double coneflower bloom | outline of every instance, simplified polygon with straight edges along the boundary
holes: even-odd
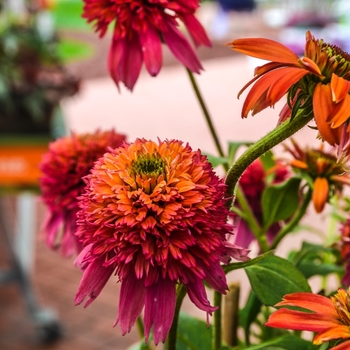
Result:
[[[162,41],[164,41],[172,53],[182,64],[195,73],[199,73],[202,68],[200,61],[184,34],[178,29],[180,21],[185,25],[196,46],[202,45],[211,46],[210,42],[203,27],[194,15],[199,5],[199,0],[84,0],[85,4],[83,15],[89,22],[95,22],[96,31],[103,37],[111,23],[114,23],[113,37],[108,59],[108,68],[112,77],[118,86],[121,81],[126,87],[132,90],[139,76],[143,61],[150,76],[156,76],[160,71],[162,64]]]
[[[76,260],[84,272],[75,299],[76,304],[80,304],[87,298],[85,306],[89,305],[99,294],[112,274],[116,274],[121,285],[118,314],[115,324],[119,323],[123,334],[129,332],[144,308],[144,325],[145,339],[147,343],[152,326],[155,344],[165,341],[174,317],[176,298],[176,285],[180,283],[185,285],[190,299],[199,308],[210,314],[218,308],[211,306],[207,298],[203,281],[222,294],[227,290],[226,278],[221,263],[227,264],[231,257],[241,260],[247,260],[248,251],[231,244],[227,241],[227,235],[232,234],[233,227],[227,221],[229,212],[225,205],[226,201],[225,196],[226,187],[223,181],[216,176],[211,165],[205,156],[179,141],[153,142],[138,138],[133,144],[120,147],[107,153],[96,163],[91,172],[86,178],[86,192],[80,197],[77,235],[79,240],[85,247]]]
[[[341,193],[343,185],[350,185],[350,177],[347,172],[345,163],[341,160],[337,159],[336,155],[325,151],[323,145],[318,149],[310,148],[303,149],[297,144],[295,140],[291,139],[291,141],[294,147],[290,147],[286,144],[284,145],[286,150],[295,158],[290,161],[290,165],[299,173],[305,176],[312,187],[312,199],[314,207],[317,213],[322,212],[326,204],[335,193]]]
[[[226,45],[231,45],[232,49],[250,56],[270,61],[262,66],[255,69],[255,77],[243,87],[238,96],[249,86],[254,83],[248,94],[243,106],[242,117],[246,117],[251,110],[253,115],[270,106],[274,106],[287,93],[287,103],[280,113],[280,120],[282,121],[300,114],[308,115],[312,113],[322,139],[330,144],[339,146],[339,153],[349,153],[350,83],[350,55],[339,48],[325,43],[321,40],[317,40],[307,31],[304,57],[299,57],[287,47],[273,40],[258,38],[237,39]]]
[[[52,249],[56,249],[60,248],[63,256],[70,256],[79,253],[82,247],[74,235],[76,227],[76,214],[78,210],[78,201],[77,197],[81,195],[84,190],[85,184],[82,178],[88,174],[94,163],[98,158],[102,157],[109,147],[119,147],[125,140],[125,136],[117,133],[113,131],[78,134],[72,133],[72,135],[60,138],[54,142],[50,143],[48,152],[43,157],[40,167],[42,173],[41,178],[41,189],[42,193],[41,197],[47,208],[48,212],[43,227],[47,245]]]
[[[320,295],[304,292],[289,294],[284,296],[281,302],[275,305],[277,307],[288,306],[301,308],[310,311],[308,312],[300,311],[282,308],[272,314],[265,325],[271,327],[303,331],[309,331],[317,333],[312,342],[317,345],[334,340],[342,340],[350,338],[350,290],[338,289],[337,293],[329,298]],[[350,347],[350,339],[333,347],[332,350],[348,350]]]

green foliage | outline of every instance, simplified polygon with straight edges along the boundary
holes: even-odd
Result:
[[[312,292],[306,279],[303,275],[293,264],[286,260],[276,256],[272,255],[255,264],[245,268],[248,277],[253,290],[256,295],[263,304],[268,306],[272,306],[279,302],[285,294],[304,291],[305,292]]]
[[[265,230],[269,227],[274,223],[280,221],[285,220],[291,217],[298,207],[300,200],[299,194],[300,178],[293,177],[281,184],[271,185],[266,188],[263,193],[262,198],[263,219],[263,223]]]

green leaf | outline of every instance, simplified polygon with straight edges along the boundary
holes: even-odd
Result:
[[[205,322],[201,320],[181,312],[180,311],[177,333],[177,339],[176,350],[211,350],[211,343],[212,333],[211,329],[208,329]]]
[[[291,335],[286,335],[263,343],[251,346],[244,350],[259,350],[263,349],[268,350],[266,349],[275,350],[279,349],[290,350],[314,350],[318,348],[318,347],[314,345],[310,342],[295,336]]]
[[[337,273],[339,274],[344,273],[344,267],[342,266],[337,265],[333,264],[328,264],[320,263],[313,261],[307,262],[309,261],[302,261],[298,266],[299,269],[307,279],[313,276],[317,275],[322,276],[326,276],[333,273]]]
[[[217,167],[218,166],[224,164],[228,164],[228,160],[227,158],[214,156],[206,153],[204,153],[207,157],[209,162],[212,164],[213,168]]]
[[[228,156],[229,164],[231,164],[235,161],[237,153],[240,147],[244,146],[247,147],[251,145],[253,143],[251,142],[229,142],[228,145]]]
[[[263,260],[268,257],[274,253],[274,250],[271,250],[255,258],[251,259],[247,261],[241,262],[232,263],[223,267],[224,271],[226,274],[231,271],[242,268],[246,268],[247,267],[255,264]]]
[[[300,271],[290,262],[277,256],[271,255],[251,266],[245,268],[248,277],[253,290],[256,295],[264,305],[271,306],[282,300],[282,297],[286,294],[297,292],[311,292],[311,290],[306,279]]]
[[[289,179],[285,182],[281,184],[273,185],[268,186],[264,191],[262,197],[263,218],[264,228],[266,229],[274,223],[279,221],[288,219],[294,213],[298,206],[300,201],[299,194],[298,190],[300,185],[301,179],[294,177]]]
[[[252,323],[256,320],[256,318],[260,311],[262,305],[260,301],[256,296],[253,291],[251,291],[247,300],[244,307],[240,310],[239,316],[239,320],[240,326],[244,329],[246,342],[247,343],[250,337],[250,327]]]

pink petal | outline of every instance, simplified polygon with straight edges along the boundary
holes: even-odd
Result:
[[[151,25],[147,24],[147,29],[142,33],[139,36],[142,49],[144,63],[148,71],[151,76],[156,76],[159,72],[161,68],[162,64],[162,51],[161,42],[158,31]]]
[[[196,54],[192,48],[189,44],[185,36],[174,26],[168,23],[167,24],[167,30],[162,32],[164,40],[175,57],[189,69],[195,73],[199,74],[202,69],[202,66]]]
[[[190,299],[198,308],[206,312],[207,312],[207,324],[209,327],[209,315],[212,315],[212,312],[216,311],[219,308],[211,306],[209,301],[208,301],[206,292],[203,283],[203,281],[198,278],[193,278],[196,280],[193,282],[191,282],[185,285]]]
[[[219,292],[222,294],[226,294],[226,290],[228,289],[226,281],[226,276],[224,272],[222,267],[218,261],[215,265],[213,264],[207,268],[205,270],[206,275],[205,280],[209,285],[210,287]]]
[[[58,230],[63,221],[63,216],[61,213],[53,212],[49,212],[46,217],[43,225],[43,229],[46,237],[46,243],[49,248],[55,248],[55,243]]]
[[[226,248],[227,252],[227,254],[236,260],[241,261],[246,261],[250,260],[250,257],[246,256],[250,253],[250,250],[246,249],[235,244],[233,244],[227,241],[225,241],[224,244]]]
[[[236,223],[235,242],[236,245],[246,248],[248,248],[250,244],[255,238],[248,225],[244,219],[238,217]]]
[[[168,279],[159,279],[157,283],[146,288],[146,295],[144,319],[144,323],[145,341],[148,342],[149,334],[152,327],[153,326],[154,341],[156,345],[158,344],[160,339],[164,343],[170,329],[174,316],[176,301],[176,286],[175,282]]]
[[[85,303],[84,308],[91,304],[100,293],[116,267],[112,266],[105,267],[102,265],[104,261],[104,257],[91,262],[84,271],[83,276],[74,299],[76,306],[83,302],[86,297],[89,297]]]
[[[145,288],[141,280],[137,279],[134,275],[130,275],[122,281],[120,292],[119,303],[118,315],[116,320],[114,326],[120,322],[120,327],[123,335],[130,332],[131,329],[140,315],[145,304]]]
[[[108,59],[108,69],[117,86],[119,87],[119,81],[123,82],[128,89],[132,90],[139,76],[141,69],[143,59],[140,41],[137,33],[133,32],[132,34],[120,39],[113,38],[112,44],[110,48]]]
[[[184,23],[194,42],[197,47],[201,45],[211,47],[211,43],[202,25],[201,24],[194,15],[190,14],[186,14],[181,17],[181,18]]]
[[[333,350],[346,350],[350,349],[350,341],[347,341],[343,343],[336,346],[331,349]]]

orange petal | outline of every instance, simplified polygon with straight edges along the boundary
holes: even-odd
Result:
[[[314,187],[312,197],[313,204],[316,211],[318,213],[322,212],[323,209],[326,203],[328,198],[329,188],[329,184],[327,179],[325,178],[317,177],[314,183]]]
[[[332,100],[333,102],[337,103],[345,98],[348,94],[350,90],[350,81],[345,80],[344,78],[340,77],[333,73],[331,78],[331,82]]]
[[[349,326],[348,326],[344,324],[339,324],[341,325],[337,325],[330,327],[331,328],[325,330],[316,335],[313,341],[314,344],[321,344],[328,341],[336,339],[345,339],[350,338],[350,335]]]
[[[307,70],[294,67],[285,67],[287,68],[282,68],[270,73],[272,77],[275,76],[275,78],[272,82],[268,91],[267,97],[270,102],[270,105],[274,105],[278,101],[285,95],[292,85],[293,85],[297,82],[307,74],[309,73]]]
[[[324,331],[328,329],[333,326],[337,326],[343,324],[340,322],[333,318],[326,316],[314,313],[310,313],[293,310],[282,308],[273,313],[269,318],[265,325],[270,327],[287,329],[296,330],[302,330],[315,332],[319,332]]]
[[[299,57],[291,50],[282,44],[272,40],[263,38],[244,38],[242,39],[237,39],[231,42],[226,44],[225,46],[232,46],[232,49],[238,52],[254,57],[266,60],[284,63],[292,64],[296,66],[300,66]]]
[[[314,61],[307,57],[302,57],[300,60],[307,69],[311,72],[323,78],[324,78],[319,67]]]
[[[350,341],[347,341],[343,343],[336,346],[331,349],[333,350],[349,350],[350,348]]]
[[[330,178],[331,180],[339,183],[345,185],[350,185],[350,177],[346,175],[332,175]]]
[[[327,121],[331,123],[331,128],[337,128],[342,125],[349,119],[350,115],[350,95],[346,95],[345,98],[335,105],[332,111],[328,117]]]
[[[313,96],[313,100],[314,118],[316,122],[319,131],[323,140],[327,141],[330,145],[339,144],[340,141],[338,137],[337,132],[331,129],[327,121],[329,115],[330,115],[333,108],[333,104],[331,96],[331,87],[320,83],[316,85]]]
[[[290,164],[293,168],[294,167],[301,169],[305,169],[304,170],[308,169],[308,165],[304,162],[296,159],[292,160],[291,160]]]
[[[317,313],[327,315],[327,316],[337,318],[338,316],[333,303],[330,298],[317,294],[306,292],[299,292],[295,293],[289,294],[283,296],[283,300],[274,306],[294,306],[304,308],[308,310],[313,311]]]

